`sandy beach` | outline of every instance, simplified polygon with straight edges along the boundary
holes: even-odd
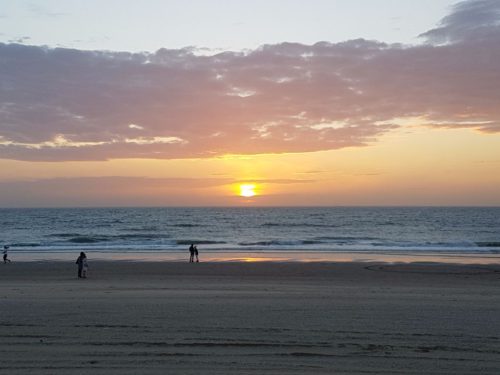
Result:
[[[500,374],[500,265],[460,265],[433,263],[391,264],[387,263],[275,262],[211,262],[195,264],[168,262],[91,261],[89,279],[76,279],[76,266],[71,262],[14,262],[0,266],[0,374],[11,374],[333,374]]]

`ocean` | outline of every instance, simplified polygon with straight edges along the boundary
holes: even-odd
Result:
[[[334,253],[338,252],[385,253],[396,252],[400,254],[447,253],[470,255],[483,255],[500,254],[500,207],[341,207],[219,208],[68,208],[0,209],[1,244],[10,246],[9,255],[24,254],[43,258],[43,254],[74,254],[80,251],[92,254],[128,254],[132,260],[135,253],[139,259],[145,254],[162,254],[186,252],[190,243],[196,243],[201,252],[265,253],[286,251]]]

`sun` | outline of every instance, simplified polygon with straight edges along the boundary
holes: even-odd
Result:
[[[239,187],[240,192],[240,196],[249,198],[255,196],[256,194],[255,190],[256,186],[255,184],[241,184]]]

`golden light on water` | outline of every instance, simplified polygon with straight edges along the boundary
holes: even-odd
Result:
[[[254,197],[257,193],[255,192],[256,186],[255,184],[241,184],[239,187],[239,195],[247,198]]]

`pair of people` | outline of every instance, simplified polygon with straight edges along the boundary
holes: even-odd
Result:
[[[3,262],[6,263],[11,262],[8,258],[8,252],[9,246],[6,245],[2,248],[4,249],[3,252]]]
[[[79,256],[76,261],[76,263],[78,266],[78,278],[86,278],[87,276],[88,270],[89,268],[86,255],[84,252],[81,252]]]
[[[199,262],[198,254],[198,250],[196,245],[192,244],[191,244],[189,248],[190,255],[190,259],[189,262],[194,262],[195,257],[196,258],[196,262]]]

